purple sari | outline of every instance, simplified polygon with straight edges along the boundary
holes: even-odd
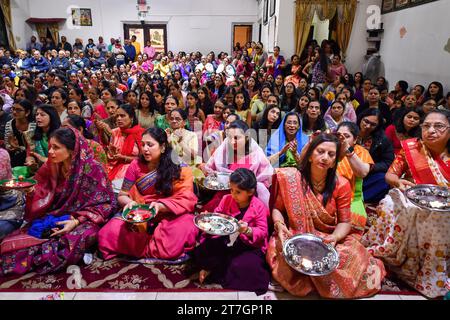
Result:
[[[55,272],[71,264],[77,264],[84,254],[97,240],[97,234],[100,227],[113,212],[116,206],[116,202],[111,185],[101,164],[96,161],[86,139],[79,134],[77,130],[73,130],[76,136],[76,144],[72,156],[71,172],[68,180],[62,177],[60,165],[48,161],[40,168],[35,177],[37,184],[33,193],[27,196],[27,206],[24,219],[29,222],[47,215],[59,216],[70,215],[79,220],[80,224],[69,233],[49,239],[39,239],[28,235],[26,228],[17,231],[6,238],[1,242],[0,269],[0,276],[11,274],[23,274],[32,270],[41,273]]]

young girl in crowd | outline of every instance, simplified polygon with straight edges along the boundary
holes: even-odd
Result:
[[[223,288],[237,290],[254,291],[258,294],[262,294],[267,291],[270,275],[265,259],[268,235],[268,225],[267,218],[269,214],[268,208],[256,196],[256,190],[257,182],[255,174],[250,170],[243,168],[239,168],[231,174],[230,179],[231,194],[224,196],[214,211],[234,217],[239,221],[239,236],[233,244],[229,237],[212,236],[202,233],[201,238],[201,243],[194,251],[194,259],[201,270],[199,276],[200,284],[206,280],[221,284]]]

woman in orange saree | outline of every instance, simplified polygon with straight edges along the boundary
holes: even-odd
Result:
[[[374,256],[383,260],[390,270],[396,273],[398,277],[426,296],[432,298],[445,295],[448,290],[445,286],[450,284],[450,263],[448,259],[450,255],[450,214],[417,207],[404,196],[403,190],[416,184],[429,184],[450,187],[450,153],[448,144],[450,137],[450,113],[446,111],[436,110],[427,115],[422,125],[422,141],[416,138],[401,141],[402,149],[396,157],[386,175],[386,181],[393,187],[377,208],[378,218],[363,238],[363,242]]]
[[[193,221],[193,213],[197,198],[193,192],[193,177],[190,167],[181,167],[172,161],[172,151],[165,132],[158,128],[150,128],[145,131],[142,138],[142,153],[139,160],[134,160],[128,168],[122,188],[118,198],[119,204],[126,209],[138,204],[147,204],[156,211],[156,217],[151,220],[148,225],[149,232],[137,232],[130,230],[128,224],[120,217],[113,218],[99,233],[99,249],[105,259],[111,259],[118,255],[124,255],[139,258],[153,258],[174,260],[181,257],[195,247],[198,231]]]
[[[340,143],[336,137],[328,134],[319,134],[307,147],[300,165],[300,169],[292,168],[277,169],[273,184],[272,201],[272,216],[276,230],[270,240],[266,258],[272,270],[272,276],[278,283],[290,293],[297,296],[305,296],[314,291],[326,298],[357,298],[375,295],[381,288],[381,282],[385,275],[385,270],[381,261],[372,257],[364,247],[351,232],[351,217],[350,213],[351,189],[348,181],[344,178],[336,175],[337,159],[340,152]],[[283,242],[291,236],[304,233],[311,233],[323,238],[324,242],[334,244],[340,256],[340,263],[336,270],[326,276],[312,277],[300,273],[291,268],[286,262],[282,253]]]

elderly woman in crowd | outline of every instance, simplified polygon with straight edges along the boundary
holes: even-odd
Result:
[[[297,167],[297,159],[299,158],[304,146],[308,142],[308,137],[302,132],[300,116],[294,112],[288,112],[282,121],[279,129],[271,136],[266,148],[266,154],[271,164],[275,167]]]
[[[364,237],[364,241],[369,250],[374,256],[379,258],[396,274],[407,283],[426,296],[432,298],[445,295],[448,290],[444,287],[448,284],[449,266],[448,256],[450,248],[450,218],[448,214],[418,207],[413,204],[405,197],[403,190],[418,184],[429,184],[446,187],[450,187],[450,151],[448,147],[450,136],[450,112],[446,111],[432,111],[427,115],[422,125],[422,139],[414,138],[401,141],[402,149],[397,155],[386,175],[386,180],[393,189],[389,193],[381,202],[378,208],[378,218]]]

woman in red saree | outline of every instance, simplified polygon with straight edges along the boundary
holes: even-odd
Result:
[[[116,192],[120,191],[126,171],[131,162],[139,156],[141,137],[144,129],[139,126],[138,121],[133,108],[129,105],[126,104],[119,107],[116,112],[116,116],[117,128],[112,130],[110,141],[107,152],[108,162],[108,177],[112,183],[113,187]]]
[[[450,153],[448,145],[450,136],[450,113],[446,111],[431,111],[426,117],[422,125],[422,141],[416,138],[401,141],[402,148],[386,174],[386,181],[393,187],[377,208],[378,218],[364,237],[363,241],[374,256],[383,260],[391,270],[407,283],[426,296],[432,298],[445,295],[448,290],[450,265],[448,258],[450,254],[450,214],[419,208],[410,202],[403,194],[403,190],[416,184],[432,184],[450,188]]]
[[[55,131],[50,137],[48,161],[40,168],[35,177],[37,181],[34,192],[28,193],[25,215],[24,219],[29,223],[28,227],[23,228],[11,234],[1,242],[0,269],[0,276],[11,274],[23,274],[33,270],[39,273],[45,273],[58,271],[68,265],[79,263],[87,249],[96,243],[99,226],[105,222],[116,206],[116,202],[110,183],[102,166],[94,160],[94,156],[86,140],[77,130],[70,128],[62,128]],[[47,230],[51,237],[46,237],[43,232],[39,238],[29,235],[29,226],[33,227],[37,219],[55,219],[68,215],[70,219],[55,223],[63,229],[54,228]]]
[[[280,285],[292,294],[298,296],[305,296],[316,290],[322,297],[331,298],[357,298],[375,295],[381,288],[381,282],[385,275],[385,270],[381,261],[372,257],[364,247],[351,232],[351,218],[350,207],[352,192],[348,181],[344,178],[336,175],[337,159],[340,152],[340,143],[334,135],[321,134],[314,139],[307,148],[301,161],[299,170],[295,168],[277,169],[274,180],[272,196],[273,207],[272,214],[275,228],[275,232],[270,240],[266,258],[272,270],[272,276]],[[323,238],[324,242],[334,244],[340,256],[340,263],[337,269],[328,275],[317,277],[311,277],[300,273],[291,268],[286,262],[282,253],[283,242],[290,236],[304,233],[311,233]]]
[[[150,128],[145,131],[142,137],[142,153],[139,160],[134,160],[128,168],[122,188],[118,198],[119,204],[126,209],[138,204],[149,204],[156,212],[156,216],[149,224],[148,228],[154,230],[151,234],[144,232],[135,232],[130,230],[127,222],[118,217],[113,219],[99,232],[99,249],[105,259],[111,259],[118,255],[124,255],[139,258],[153,258],[174,260],[181,257],[195,247],[198,231],[193,222],[193,213],[197,198],[193,192],[193,176],[190,168],[177,166],[172,159],[172,151],[166,134],[161,128]]]

